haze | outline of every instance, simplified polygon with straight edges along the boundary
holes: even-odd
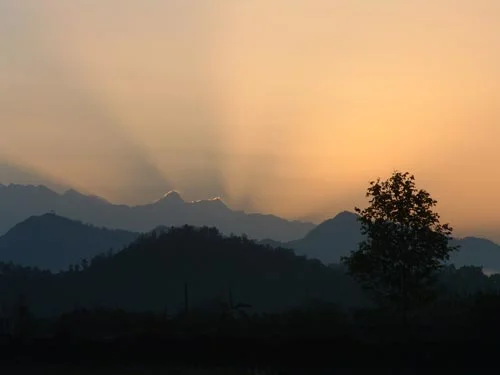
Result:
[[[0,0],[0,147],[4,168],[0,168],[0,182],[37,182],[72,187],[122,203],[136,204],[154,200],[170,189],[178,189],[186,199],[201,199],[220,194],[231,207],[317,221],[365,203],[364,192],[370,179],[388,176],[395,168],[415,173],[418,183],[439,200],[439,213],[461,233],[484,235],[500,240],[499,190],[500,121],[500,2],[496,0],[343,0],[176,0],[127,1],[123,0]]]

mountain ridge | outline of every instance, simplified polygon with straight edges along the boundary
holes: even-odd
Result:
[[[0,234],[5,233],[16,224],[30,217],[53,211],[62,216],[73,219],[112,229],[120,229],[137,232],[144,232],[161,225],[169,227],[186,225],[203,226],[215,226],[225,234],[245,234],[254,239],[261,239],[270,237],[282,241],[288,241],[300,238],[313,228],[315,224],[294,220],[287,220],[273,215],[254,213],[248,213],[231,209],[219,198],[188,202],[184,201],[178,192],[171,191],[158,200],[147,204],[131,206],[111,203],[102,198],[96,196],[83,194],[73,189],[69,189],[63,193],[58,193],[42,185],[25,185],[12,184],[8,185],[0,185]]]
[[[121,230],[112,230],[105,228],[100,228],[93,225],[59,216],[53,213],[49,213],[39,216],[32,216],[17,224],[4,235],[0,237],[0,261],[49,270],[56,272],[67,269],[70,265],[79,264],[84,259],[90,259],[97,255],[112,249],[115,251],[120,250],[138,238],[139,234]]]
[[[143,232],[135,232],[105,228],[60,216],[54,213],[48,213],[38,216],[33,216],[17,224],[4,235],[0,237],[0,261],[11,262],[25,266],[37,267],[57,272],[71,265],[79,264],[82,259],[89,259],[110,249],[118,250],[131,243],[142,234],[154,233],[158,235],[168,232],[174,226],[160,225]],[[325,264],[338,264],[342,256],[348,256],[363,238],[356,214],[348,212],[343,212],[314,228],[300,240],[285,242],[268,239],[256,241],[257,244],[273,248],[287,248],[293,250],[297,255],[319,260]],[[451,244],[460,246],[460,250],[452,254],[450,262],[458,267],[465,266],[482,267],[487,273],[496,273],[500,271],[500,245],[487,239],[471,236],[452,239]]]
[[[280,246],[294,250],[297,254],[321,260],[325,264],[339,263],[341,257],[349,255],[352,250],[356,250],[358,243],[363,240],[360,224],[357,220],[357,214],[349,211],[343,211],[334,217],[319,224],[301,239],[284,243],[270,239],[266,239],[258,243],[275,247]],[[450,262],[456,266],[473,266],[482,267],[489,272],[500,273],[500,244],[488,239],[474,236],[467,236],[463,237],[456,237],[451,240],[451,245],[460,245],[460,250],[451,254]]]

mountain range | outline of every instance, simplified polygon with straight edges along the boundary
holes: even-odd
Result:
[[[15,226],[0,238],[0,261],[50,270],[54,272],[67,269],[70,265],[80,264],[83,259],[90,260],[97,255],[108,252],[112,249],[116,252],[127,246],[140,236],[139,232],[101,228],[50,213],[31,217]],[[357,244],[363,240],[356,214],[349,212],[343,212],[314,228],[301,239],[287,242],[282,242],[271,239],[256,241],[258,244],[275,248],[281,247],[293,250],[297,255],[319,260],[326,264],[337,264],[342,256],[349,255],[351,251],[357,248]],[[488,240],[474,237],[453,239],[451,244],[460,246],[460,250],[452,255],[450,262],[457,267],[466,266],[483,267],[484,273],[496,273],[500,271],[500,245]],[[168,232],[169,228],[165,226],[159,226],[146,232],[154,232],[158,235]]]
[[[0,185],[0,233],[5,233],[0,239],[0,260],[57,271],[111,249],[119,250],[134,240],[141,233],[186,225],[216,227],[224,234],[243,234],[263,245],[288,248],[300,255],[318,259],[327,264],[338,263],[341,257],[349,254],[363,238],[356,214],[346,211],[318,225],[296,221],[290,221],[270,215],[252,214],[232,210],[220,199],[187,202],[175,191],[170,192],[157,201],[150,204],[135,206],[117,205],[95,196],[84,195],[74,190],[58,193],[44,186],[22,185]],[[460,250],[452,255],[451,262],[457,266],[470,265],[483,267],[486,272],[500,272],[500,246],[490,240],[475,237],[455,238],[452,244],[460,246]]]
[[[45,214],[52,211],[61,216],[103,227],[138,232],[145,232],[162,225],[167,227],[187,225],[202,226],[215,226],[224,234],[245,234],[249,237],[256,239],[271,238],[285,242],[301,238],[309,232],[315,225],[311,223],[296,221],[289,221],[272,215],[256,214],[250,214],[230,209],[221,199],[214,199],[191,202],[184,201],[178,192],[173,191],[166,194],[160,199],[150,204],[132,206],[112,204],[101,197],[85,195],[75,190],[71,189],[63,193],[58,193],[44,186],[9,184],[11,185],[0,185],[0,234],[4,233],[18,223],[32,216]]]

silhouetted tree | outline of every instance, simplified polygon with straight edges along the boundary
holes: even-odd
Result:
[[[434,284],[436,275],[449,255],[456,247],[450,246],[448,242],[451,238],[452,228],[447,224],[440,224],[439,215],[432,210],[437,203],[426,190],[418,190],[415,186],[415,179],[413,175],[396,171],[387,181],[371,181],[366,196],[370,198],[368,207],[363,210],[355,207],[365,240],[359,244],[359,248],[348,257],[344,257],[342,261],[348,267],[349,273],[361,283],[379,303],[400,307],[405,324],[408,310],[431,300],[434,295]]]
[[[89,266],[89,261],[85,258],[81,260],[81,266],[83,270],[87,269]]]

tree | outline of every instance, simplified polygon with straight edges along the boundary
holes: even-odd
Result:
[[[458,248],[448,245],[453,229],[447,224],[440,224],[439,215],[432,210],[437,203],[427,191],[416,189],[414,175],[395,171],[387,181],[376,180],[371,182],[367,190],[366,197],[370,198],[368,207],[363,210],[355,208],[364,238],[356,251],[351,252],[351,256],[342,258],[343,263],[347,266],[350,274],[382,305],[397,306],[401,309],[405,323],[408,310],[430,301],[434,296],[436,276],[451,252]]]

